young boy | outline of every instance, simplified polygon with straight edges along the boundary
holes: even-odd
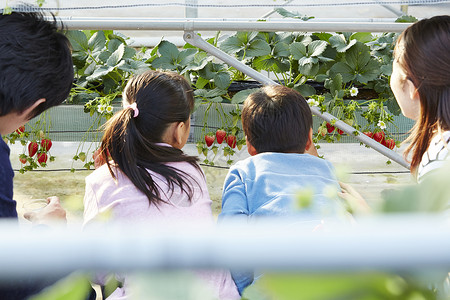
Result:
[[[7,135],[26,123],[31,119],[51,107],[58,105],[65,100],[70,91],[74,77],[70,46],[68,39],[57,30],[56,23],[44,20],[42,15],[35,13],[26,13],[14,12],[10,14],[4,14],[0,9],[0,135]],[[17,218],[16,203],[13,199],[13,172],[9,158],[10,150],[4,141],[0,138],[0,218]],[[64,213],[60,210],[58,198],[53,198],[46,209],[51,215],[55,213]]]
[[[337,195],[329,197],[330,191],[339,191],[339,185],[334,173],[331,163],[310,154],[316,153],[312,138],[312,117],[310,109],[306,101],[298,92],[283,86],[266,86],[259,91],[250,95],[246,100],[242,112],[242,122],[250,157],[237,163],[231,167],[225,180],[222,198],[222,211],[219,217],[220,223],[229,218],[251,220],[258,217],[269,216],[283,216],[298,217],[305,221],[320,220],[327,216],[332,217],[342,211]],[[232,272],[233,278],[240,292],[253,281],[253,273],[242,273]],[[296,197],[300,192],[311,196],[311,203],[301,208],[295,201]]]

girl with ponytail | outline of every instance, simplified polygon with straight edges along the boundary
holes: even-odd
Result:
[[[104,212],[108,212],[111,221],[143,221],[172,223],[182,221],[206,222],[206,225],[213,226],[211,203],[204,175],[197,162],[197,158],[183,153],[182,149],[188,139],[190,127],[190,115],[194,105],[193,91],[187,81],[180,74],[156,71],[149,71],[130,79],[123,93],[123,110],[117,113],[106,123],[100,149],[100,153],[105,163],[86,178],[84,224],[92,222]],[[197,273],[211,289],[214,298],[223,299],[240,299],[235,285],[228,271],[205,271]],[[115,296],[126,295],[126,283],[114,292]]]

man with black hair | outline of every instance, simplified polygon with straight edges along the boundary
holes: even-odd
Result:
[[[7,135],[47,109],[60,104],[65,100],[69,93],[73,82],[73,66],[69,41],[57,28],[56,19],[52,22],[46,21],[41,13],[15,12],[4,14],[0,9],[0,135]],[[0,138],[0,218],[17,219],[16,203],[13,199],[13,180],[14,174],[10,160],[10,150],[4,140]],[[23,278],[19,281],[0,282],[0,299],[25,299],[38,292],[44,287],[54,282],[54,279],[45,278],[38,280]],[[49,203],[41,213],[31,218],[34,224],[44,223],[50,219],[65,219],[65,212],[60,205],[58,197],[52,197],[47,199]]]
[[[73,67],[69,40],[57,29],[56,21],[50,22],[46,21],[41,13],[34,13],[13,12],[10,14],[0,14],[0,135],[7,135],[47,109],[63,102],[69,94],[73,80]],[[9,157],[10,149],[1,138],[0,143],[0,218],[17,218],[16,203],[13,199],[13,172]]]

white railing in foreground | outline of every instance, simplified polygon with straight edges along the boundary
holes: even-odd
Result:
[[[0,281],[26,275],[37,276],[56,274],[76,270],[99,270],[103,269],[116,271],[214,267],[237,268],[259,268],[268,270],[325,272],[330,271],[387,270],[432,270],[445,271],[450,270],[450,221],[439,215],[396,215],[363,219],[353,226],[325,221],[322,230],[311,231],[319,222],[300,223],[286,222],[261,222],[253,226],[235,224],[212,229],[198,224],[174,226],[168,229],[166,225],[147,224],[109,225],[82,231],[78,228],[51,230],[47,228],[19,228],[10,224],[0,223],[1,254],[0,259]]]

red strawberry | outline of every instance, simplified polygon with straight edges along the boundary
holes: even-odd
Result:
[[[226,131],[225,131],[221,129],[217,130],[216,133],[217,143],[220,144],[222,143],[226,136]]]
[[[29,156],[32,157],[35,155],[38,150],[38,144],[35,142],[30,142],[28,146],[28,148]]]
[[[364,134],[370,138],[374,137],[373,136],[373,133],[369,131],[370,132],[363,132]]]
[[[373,134],[373,139],[380,143],[384,143],[383,142],[385,138],[385,133],[383,131],[379,131],[374,133]]]
[[[385,146],[392,150],[396,145],[395,140],[393,139],[388,139],[386,140],[385,141]]]
[[[27,163],[27,159],[26,155],[22,154],[24,155],[20,155],[19,157],[19,161],[23,164],[26,164]]]
[[[335,127],[329,123],[326,123],[326,125],[328,133],[332,133],[335,129]]]
[[[227,143],[231,148],[235,148],[236,146],[236,136],[232,135],[228,135],[226,139]]]
[[[49,151],[52,145],[52,143],[50,139],[42,139],[41,141],[41,145],[42,149],[46,150],[44,151]]]
[[[205,135],[205,141],[207,146],[209,147],[213,144],[215,140],[215,136],[213,135],[207,134],[209,135]]]
[[[21,134],[25,131],[25,127],[24,126],[20,126],[17,130],[16,128],[16,133],[20,135]]]
[[[42,152],[40,152],[37,156],[37,158],[38,162],[41,166],[47,162],[47,158],[48,158],[46,153]]]
[[[344,134],[344,131],[340,129],[337,129],[337,131],[340,135]]]

